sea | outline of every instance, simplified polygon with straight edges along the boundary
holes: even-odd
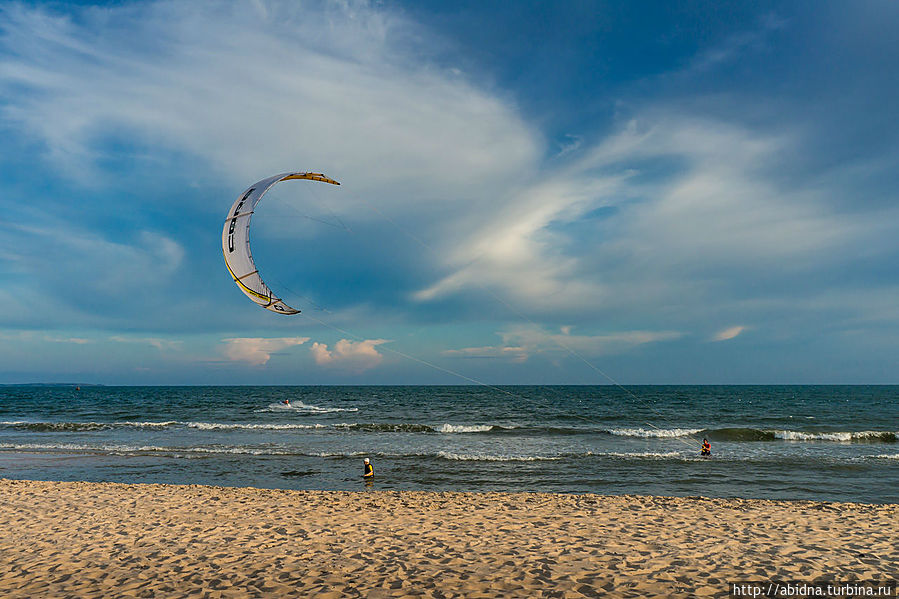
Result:
[[[129,387],[57,385],[0,386],[0,479],[188,484],[288,489],[548,492],[728,497],[899,503],[899,386],[243,386]],[[372,459],[375,480],[361,479],[364,457]],[[711,442],[712,457],[699,456],[703,437]]]

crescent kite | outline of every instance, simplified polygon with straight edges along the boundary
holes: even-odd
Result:
[[[341,184],[321,173],[291,172],[272,176],[255,183],[242,193],[231,207],[224,225],[222,235],[222,245],[225,262],[229,272],[237,286],[255,303],[275,313],[290,315],[301,312],[289,306],[273,294],[270,288],[263,282],[253,260],[249,243],[249,229],[251,217],[257,205],[265,193],[278,182],[290,180],[304,180],[317,181],[337,185]]]

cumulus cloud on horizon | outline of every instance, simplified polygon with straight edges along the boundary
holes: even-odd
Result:
[[[302,345],[309,341],[309,337],[286,337],[284,338],[227,338],[222,340],[225,345],[223,352],[229,360],[246,363],[253,366],[264,366],[276,352],[295,346]]]
[[[683,335],[676,331],[628,331],[596,335],[572,335],[570,326],[561,327],[560,333],[554,333],[534,325],[518,325],[497,334],[502,338],[502,345],[443,350],[442,355],[450,357],[491,358],[502,358],[517,362],[524,362],[534,355],[547,353],[595,356],[621,353],[640,345],[675,340]]]
[[[529,352],[527,348],[520,346],[483,346],[479,347],[471,347],[459,349],[444,350],[441,354],[448,357],[471,358],[500,358],[507,359],[513,362],[523,362],[527,360],[529,356]]]
[[[183,346],[183,342],[179,340],[171,340],[153,337],[135,337],[119,335],[109,336],[109,341],[117,343],[145,344],[153,347],[161,352],[165,351],[178,350]]]
[[[716,342],[721,341],[729,340],[737,337],[746,330],[746,326],[737,325],[722,330],[718,332],[713,336],[712,341]]]
[[[382,362],[384,356],[377,351],[376,346],[387,343],[387,339],[376,339],[357,341],[340,339],[331,350],[327,344],[316,342],[311,346],[311,352],[317,365],[329,367],[334,367],[358,373],[372,369]]]

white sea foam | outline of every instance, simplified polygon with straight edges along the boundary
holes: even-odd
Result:
[[[228,447],[193,447],[177,448],[175,447],[165,448],[160,449],[168,452],[179,453],[224,454],[261,455],[289,455],[295,453],[287,451],[268,448],[263,449],[248,447],[237,447],[232,446]]]
[[[371,455],[366,452],[319,452],[317,453],[308,454],[313,457],[329,458],[340,457],[354,457],[366,455]]]
[[[70,422],[62,421],[58,422],[48,421],[0,421],[0,425],[37,428],[45,428],[49,431],[61,431],[70,430],[74,431],[83,430],[98,430],[112,428],[162,428],[180,424],[178,421],[147,422],[131,421],[96,422],[92,421],[86,422]]]
[[[882,459],[899,460],[899,454],[879,454],[881,455],[871,456],[878,459]]]
[[[485,432],[494,428],[490,425],[460,425],[444,424],[436,430],[441,433],[470,433]]]
[[[230,430],[241,429],[252,430],[256,429],[263,430],[281,430],[304,429],[315,429],[328,428],[328,425],[318,424],[311,425],[301,424],[278,424],[272,423],[258,424],[236,423],[218,423],[196,422],[188,422],[187,427],[203,430]]]
[[[150,451],[170,451],[174,448],[170,448],[151,446],[137,446],[106,444],[87,444],[65,443],[52,444],[30,443],[15,444],[7,443],[0,444],[0,449],[33,450],[59,450],[74,451],[127,452]]]
[[[894,440],[899,433],[894,433],[886,431],[864,431],[842,432],[813,432],[791,431],[782,430],[780,431],[772,431],[775,437],[780,439],[792,441],[826,441],[845,442],[871,440],[882,440],[887,441]]]
[[[100,452],[116,454],[133,453],[147,453],[154,452],[176,454],[238,454],[261,455],[293,455],[297,452],[268,448],[239,447],[233,446],[211,447],[194,446],[190,447],[139,445],[98,444],[77,444],[73,443],[45,444],[30,443],[16,444],[4,443],[0,445],[0,449],[30,450],[77,451]]]
[[[179,421],[148,422],[135,422],[125,421],[123,422],[114,422],[109,424],[116,426],[130,426],[142,428],[161,428],[181,424]]]
[[[473,454],[463,454],[451,452],[441,451],[435,455],[448,460],[461,461],[485,461],[508,462],[552,461],[556,461],[564,459],[560,456],[533,456],[511,455],[495,455]]]
[[[287,405],[279,402],[270,404],[265,409],[256,410],[256,412],[291,411],[297,412],[321,414],[324,413],[349,412],[357,412],[358,408],[323,407],[306,404],[300,401],[296,401]]]
[[[629,459],[633,458],[652,459],[666,459],[682,457],[679,452],[671,451],[673,452],[636,452],[632,453],[620,452],[612,452],[602,453],[598,455],[601,455]]]
[[[684,428],[664,429],[625,428],[616,428],[612,429],[608,429],[608,433],[619,436],[625,436],[647,438],[672,438],[692,435],[700,432],[704,429],[688,429]]]

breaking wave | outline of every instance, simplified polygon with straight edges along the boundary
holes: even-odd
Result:
[[[747,442],[760,441],[774,441],[776,438],[774,432],[759,429],[734,427],[735,428],[708,429],[702,431],[703,436],[713,441]]]
[[[223,430],[309,430],[332,429],[348,431],[371,432],[440,433],[476,433],[508,431],[512,429],[495,425],[486,425],[444,424],[437,426],[414,423],[358,423],[308,424],[275,422],[263,423],[183,421],[141,422],[43,422],[21,421],[0,421],[0,426],[34,432],[85,432],[132,428],[137,429],[162,429],[170,427],[184,427],[206,431]],[[356,411],[352,409],[334,409],[334,411]]]
[[[487,432],[496,429],[501,429],[504,427],[497,427],[489,425],[460,425],[444,424],[436,430],[437,432],[444,433],[472,433]]]
[[[721,429],[709,429],[701,431],[703,435],[714,441],[746,442],[757,441],[773,441],[777,440],[807,442],[837,442],[846,443],[850,442],[863,443],[893,443],[897,441],[897,434],[889,431],[845,431],[823,432],[784,430],[770,430],[750,428],[723,428]]]
[[[270,404],[265,408],[254,411],[259,412],[277,412],[290,411],[294,412],[318,414],[344,412],[357,412],[358,408],[323,407],[306,404],[300,401],[296,401],[287,405],[279,402]]]
[[[499,455],[469,454],[440,451],[435,456],[448,460],[457,461],[479,461],[502,462],[520,462],[543,461],[557,461],[565,458],[562,456],[534,456],[512,455]]]
[[[273,423],[257,424],[235,423],[217,423],[195,422],[188,422],[185,426],[202,430],[294,430],[317,429],[328,428],[328,425],[316,424],[311,425],[301,424],[279,424]]]
[[[791,441],[821,441],[850,442],[874,442],[895,443],[898,435],[894,432],[882,431],[829,432],[776,431],[773,432],[775,438]]]
[[[702,429],[683,428],[663,429],[627,428],[615,428],[606,430],[610,435],[647,438],[671,438],[695,435],[697,433],[702,432]]]
[[[679,458],[683,457],[681,453],[673,451],[671,452],[635,452],[631,453],[619,452],[610,452],[598,454],[597,455],[628,459],[638,458],[649,459],[664,459]]]
[[[319,455],[310,454],[290,448],[247,446],[170,446],[87,443],[83,444],[71,443],[48,444],[32,443],[0,443],[0,449],[26,451],[67,452],[80,452],[99,453],[116,455],[131,454],[163,454],[175,456],[189,454],[225,454],[290,456]]]
[[[132,422],[128,421],[118,422],[42,422],[20,421],[2,421],[0,426],[35,432],[78,432],[108,430],[116,428],[141,428],[158,429],[180,424],[176,421],[152,422]]]
[[[433,428],[427,425],[406,423],[342,423],[331,425],[336,429],[341,430],[371,432],[395,432],[418,433],[430,433],[435,432]]]

